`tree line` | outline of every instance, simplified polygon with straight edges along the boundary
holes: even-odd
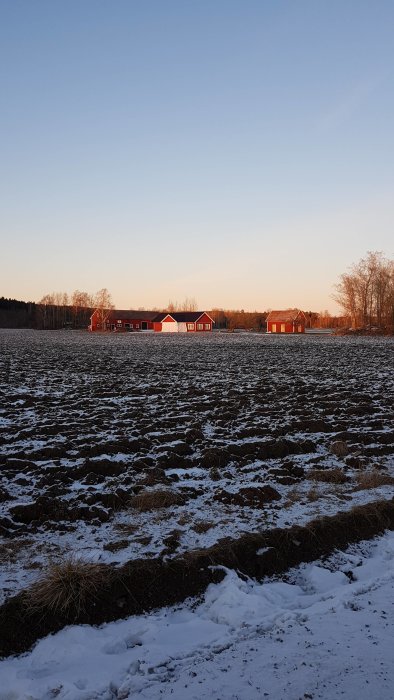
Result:
[[[98,309],[102,324],[108,312],[113,308],[110,292],[105,288],[93,295],[77,290],[70,295],[63,292],[55,292],[44,295],[38,303],[20,301],[13,299],[0,298],[0,327],[7,328],[31,328],[51,330],[65,328],[84,329],[88,327],[93,310]],[[258,311],[250,312],[242,310],[229,310],[217,308],[207,311],[215,322],[215,328],[231,331],[237,329],[264,331],[266,327],[266,317],[270,311]],[[310,328],[319,327],[336,328],[347,324],[347,317],[332,317],[327,310],[319,313],[308,311],[306,315],[306,325]],[[170,301],[166,308],[154,308],[149,310],[164,311],[198,311],[196,300],[187,297],[183,302]],[[137,310],[144,311],[141,307]]]
[[[394,261],[385,257],[382,252],[367,252],[367,256],[351,266],[348,271],[342,274],[333,297],[342,309],[343,315],[333,316],[327,310],[319,312],[306,311],[306,328],[329,328],[338,329],[350,326],[354,329],[394,333]],[[38,303],[22,301],[0,297],[0,327],[19,328],[55,329],[65,328],[87,329],[93,310],[98,309],[103,321],[109,311],[114,308],[110,293],[104,288],[93,294],[78,290],[71,293],[55,292],[44,295]],[[214,308],[208,312],[215,322],[215,328],[231,330],[240,329],[260,331],[265,330],[268,311],[227,310],[222,308]],[[186,298],[182,303],[170,301],[166,309],[156,308],[157,312],[164,311],[194,311],[198,308],[195,298]]]
[[[339,282],[336,286],[336,291],[334,298],[344,311],[352,328],[370,331],[375,330],[392,334],[394,330],[394,260],[387,259],[381,251],[370,252],[358,262],[352,265],[348,272],[341,274]]]
[[[36,327],[36,304],[33,302],[26,302],[10,298],[0,297],[0,328],[32,328]]]
[[[37,328],[46,329],[58,329],[63,328],[82,329],[87,328],[90,322],[90,318],[94,310],[98,309],[104,319],[107,314],[113,307],[111,296],[105,287],[94,294],[90,294],[84,291],[76,290],[70,295],[64,292],[58,292],[50,294],[46,294],[37,304]]]
[[[99,308],[106,312],[112,307],[111,297],[107,289],[103,289],[94,294],[76,290],[70,294],[63,292],[54,292],[44,295],[38,303],[21,301],[14,299],[0,298],[0,327],[7,328],[32,328],[46,330],[50,330],[66,328],[77,329],[86,329],[89,324],[91,315],[95,308]]]

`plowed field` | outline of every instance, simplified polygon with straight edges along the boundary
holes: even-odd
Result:
[[[137,557],[170,556],[185,550],[208,547],[222,538],[302,522],[317,515],[337,512],[361,503],[394,496],[394,343],[392,339],[210,334],[205,335],[105,334],[0,330],[0,577],[5,597],[30,583],[53,561],[72,555],[88,560],[120,563]]]

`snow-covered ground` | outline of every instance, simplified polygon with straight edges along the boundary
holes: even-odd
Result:
[[[328,559],[292,569],[285,578],[261,582],[241,579],[235,571],[229,571],[221,584],[209,586],[202,600],[190,600],[181,606],[159,610],[149,615],[134,617],[97,628],[86,626],[70,627],[39,642],[29,654],[0,661],[0,700],[123,700],[134,698],[184,700],[303,700],[322,698],[326,700],[391,700],[394,696],[394,532],[388,532],[382,537],[350,547],[346,552],[337,552]]]
[[[280,526],[286,527],[370,501],[394,496],[394,343],[392,339],[226,335],[169,337],[126,335],[0,331],[0,583],[5,598],[40,576],[50,560],[61,560],[70,553],[85,559],[116,564],[138,557],[171,557],[196,547],[206,548],[223,537]],[[125,700],[129,698],[188,700],[301,700],[312,698],[359,700],[393,700],[394,538],[393,532],[372,542],[359,544],[324,561],[297,567],[284,578],[257,583],[228,570],[222,583],[210,586],[201,599],[98,627],[72,626],[39,642],[29,654],[0,661],[0,700]],[[170,492],[176,501],[167,507],[141,508],[137,499],[161,491]],[[345,452],[339,453],[332,447],[339,442]]]
[[[394,495],[394,366],[394,339],[214,334],[165,337],[160,334],[99,334],[0,330],[0,589],[0,600],[29,585],[53,561],[74,553],[87,560],[118,564],[137,557],[172,556],[191,549],[208,547],[222,538],[278,526],[283,527]],[[180,501],[175,506],[138,509],[133,497],[168,490]],[[340,457],[332,452],[332,442],[344,440],[348,453]],[[365,473],[384,478],[381,485],[362,482]],[[266,487],[276,490],[277,499],[264,501]]]

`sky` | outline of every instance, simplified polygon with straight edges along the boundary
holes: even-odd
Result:
[[[218,307],[251,310],[297,307],[307,310],[338,312],[332,296],[340,275],[372,249],[393,257],[394,186],[394,5],[391,0],[233,0],[34,0],[0,0],[0,296],[36,301],[49,292],[81,290],[92,293],[106,286],[117,308],[164,307],[170,302],[195,297],[200,308]]]

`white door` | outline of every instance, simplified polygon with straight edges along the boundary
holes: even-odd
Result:
[[[162,332],[178,332],[178,323],[174,321],[169,321],[167,322],[163,322],[162,325]]]

